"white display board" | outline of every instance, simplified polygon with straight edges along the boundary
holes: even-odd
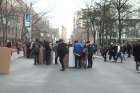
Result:
[[[75,55],[74,57],[73,51],[74,47],[70,47],[69,50],[69,67],[75,67]]]

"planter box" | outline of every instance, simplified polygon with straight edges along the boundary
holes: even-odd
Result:
[[[0,48],[0,74],[8,74],[10,71],[10,67],[11,55],[12,49],[10,48]]]

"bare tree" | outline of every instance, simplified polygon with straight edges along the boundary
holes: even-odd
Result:
[[[118,42],[121,43],[122,27],[123,27],[123,19],[126,19],[130,13],[132,13],[130,10],[131,6],[128,2],[130,1],[128,0],[112,0],[112,5],[113,3],[114,12],[116,9],[116,13],[118,24],[118,31],[119,35]]]
[[[89,40],[90,34],[89,36],[90,32],[91,31],[93,37],[94,43],[96,40],[96,34],[95,21],[95,16],[96,18],[94,11],[94,6],[93,8],[95,0],[88,0],[90,1],[85,1],[85,4],[87,9],[86,14],[85,14],[83,19],[87,20],[86,21],[87,31],[87,40]]]

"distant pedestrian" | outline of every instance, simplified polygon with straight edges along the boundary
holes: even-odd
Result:
[[[11,41],[7,40],[7,45],[5,45],[9,48],[12,48],[12,44]]]
[[[38,39],[37,38],[34,44],[34,54],[35,52],[34,57],[34,63],[35,65],[39,64],[39,54],[40,44]]]
[[[119,57],[121,61],[122,64],[123,60],[122,51],[122,46],[121,48],[120,44],[117,45],[117,50],[116,61],[116,63]]]
[[[20,54],[21,47],[22,45],[19,39],[16,43],[17,53],[18,54]]]
[[[127,50],[128,58],[132,57],[131,56],[131,54],[132,48],[130,44],[127,44]]]
[[[107,61],[107,57],[108,49],[107,45],[104,45],[102,49],[102,55],[104,59],[104,63],[105,62]]]
[[[31,43],[30,48],[31,51],[30,56],[32,59],[34,56],[35,46],[35,42],[34,39]]]
[[[30,58],[31,51],[30,46],[31,46],[31,42],[26,42],[26,54],[27,58]]]
[[[6,47],[8,48],[12,48],[12,44],[11,41],[7,40],[7,43]],[[12,50],[11,52],[11,57],[12,55]]]
[[[124,44],[122,47],[122,54],[123,60],[125,60],[126,48],[126,46]]]
[[[113,56],[113,61],[117,60],[116,59],[116,47],[112,42],[111,44],[108,51],[109,53],[109,59],[111,62],[112,58]]]

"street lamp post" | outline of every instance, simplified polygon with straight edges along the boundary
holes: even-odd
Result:
[[[32,39],[31,35],[31,31],[32,21],[32,12],[31,14],[32,5],[30,5],[30,9],[27,9],[23,17],[25,18],[23,18],[24,20],[24,29],[26,29],[26,31],[27,31],[25,36],[26,36],[27,41],[31,42],[31,37]]]

